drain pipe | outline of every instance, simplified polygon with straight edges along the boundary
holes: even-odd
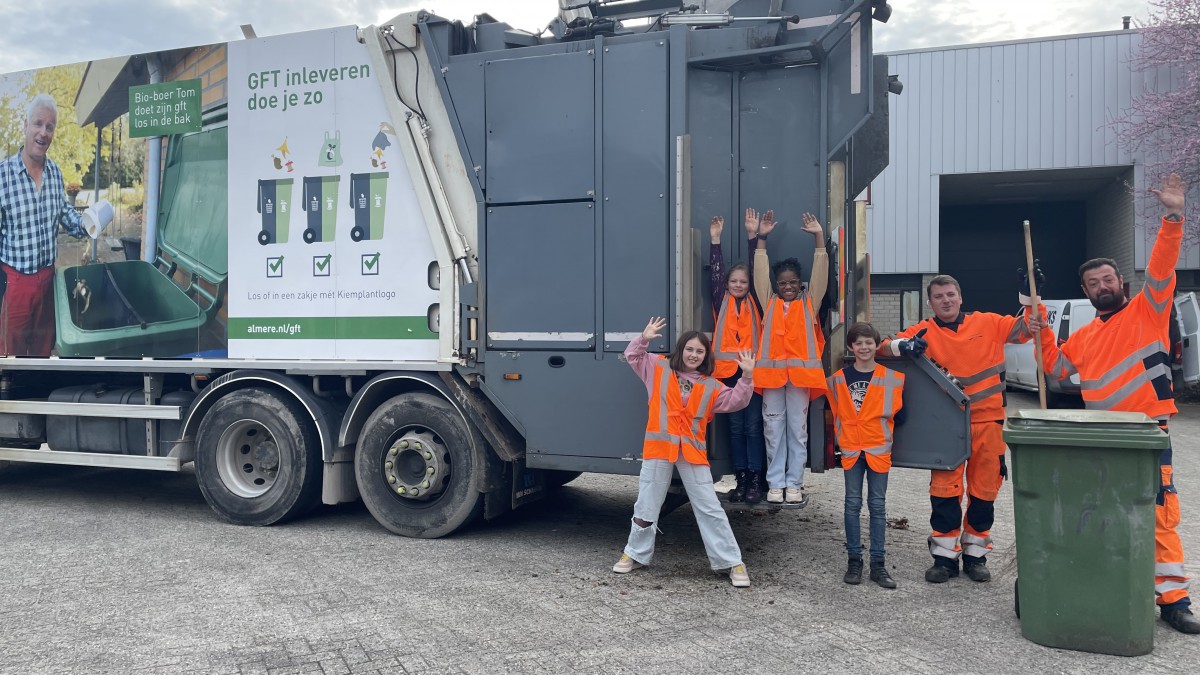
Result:
[[[147,177],[145,195],[145,203],[143,211],[145,217],[142,247],[142,259],[153,264],[157,258],[157,229],[161,168],[162,136],[156,136],[148,138]],[[146,56],[149,73],[149,84],[161,83],[161,68],[158,55],[153,54]]]

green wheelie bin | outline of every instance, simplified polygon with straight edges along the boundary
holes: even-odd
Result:
[[[1018,574],[1016,600],[1023,637],[1044,646],[1133,657],[1153,650],[1154,614],[1155,499],[1159,484],[1159,457],[1170,441],[1155,421],[1139,413],[1073,410],[1025,410],[1009,416],[1003,433],[1012,458]]]

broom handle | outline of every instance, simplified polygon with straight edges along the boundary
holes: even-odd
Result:
[[[1029,317],[1028,312],[1038,312],[1040,301],[1037,292],[1034,268],[1034,261],[1029,220],[1024,220],[1024,234],[1031,305],[1026,315],[1026,321]],[[1046,409],[1047,405],[1043,358],[1041,346],[1041,331],[1036,331],[1033,336],[1034,342],[1039,400],[1041,409]]]

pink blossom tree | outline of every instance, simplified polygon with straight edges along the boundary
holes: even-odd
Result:
[[[1134,60],[1134,67],[1143,72],[1154,72],[1156,77],[1147,77],[1147,89],[1134,97],[1131,107],[1115,120],[1119,140],[1129,151],[1140,154],[1145,159],[1145,185],[1158,185],[1165,174],[1178,173],[1192,187],[1200,185],[1200,0],[1149,0],[1150,16],[1141,26],[1141,47]],[[1200,229],[1198,219],[1189,217],[1188,243],[1195,243]],[[1200,213],[1200,205],[1194,197],[1188,204],[1189,216]]]

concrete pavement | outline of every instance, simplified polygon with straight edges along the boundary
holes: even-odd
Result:
[[[544,502],[439,541],[409,540],[387,534],[359,504],[325,508],[294,524],[260,529],[229,526],[213,516],[190,475],[15,464],[0,474],[0,672],[427,673],[693,672],[714,669],[744,673],[822,672],[1013,673],[1193,672],[1200,659],[1200,636],[1182,636],[1158,621],[1153,654],[1132,659],[1049,649],[1022,639],[1012,605],[1012,490],[1007,484],[998,502],[992,583],[976,584],[962,577],[940,587],[924,583],[928,511],[927,472],[897,469],[889,486],[889,518],[908,520],[908,529],[889,529],[889,564],[900,589],[845,585],[841,518],[842,474],[808,475],[809,507],[771,514],[737,511],[730,515],[755,585],[742,591],[709,570],[689,506],[664,516],[655,565],[620,577],[609,571],[623,545],[636,492],[636,477],[583,476]],[[1200,406],[1186,405],[1174,425],[1176,472],[1184,517],[1182,533],[1193,576],[1200,571]]]

